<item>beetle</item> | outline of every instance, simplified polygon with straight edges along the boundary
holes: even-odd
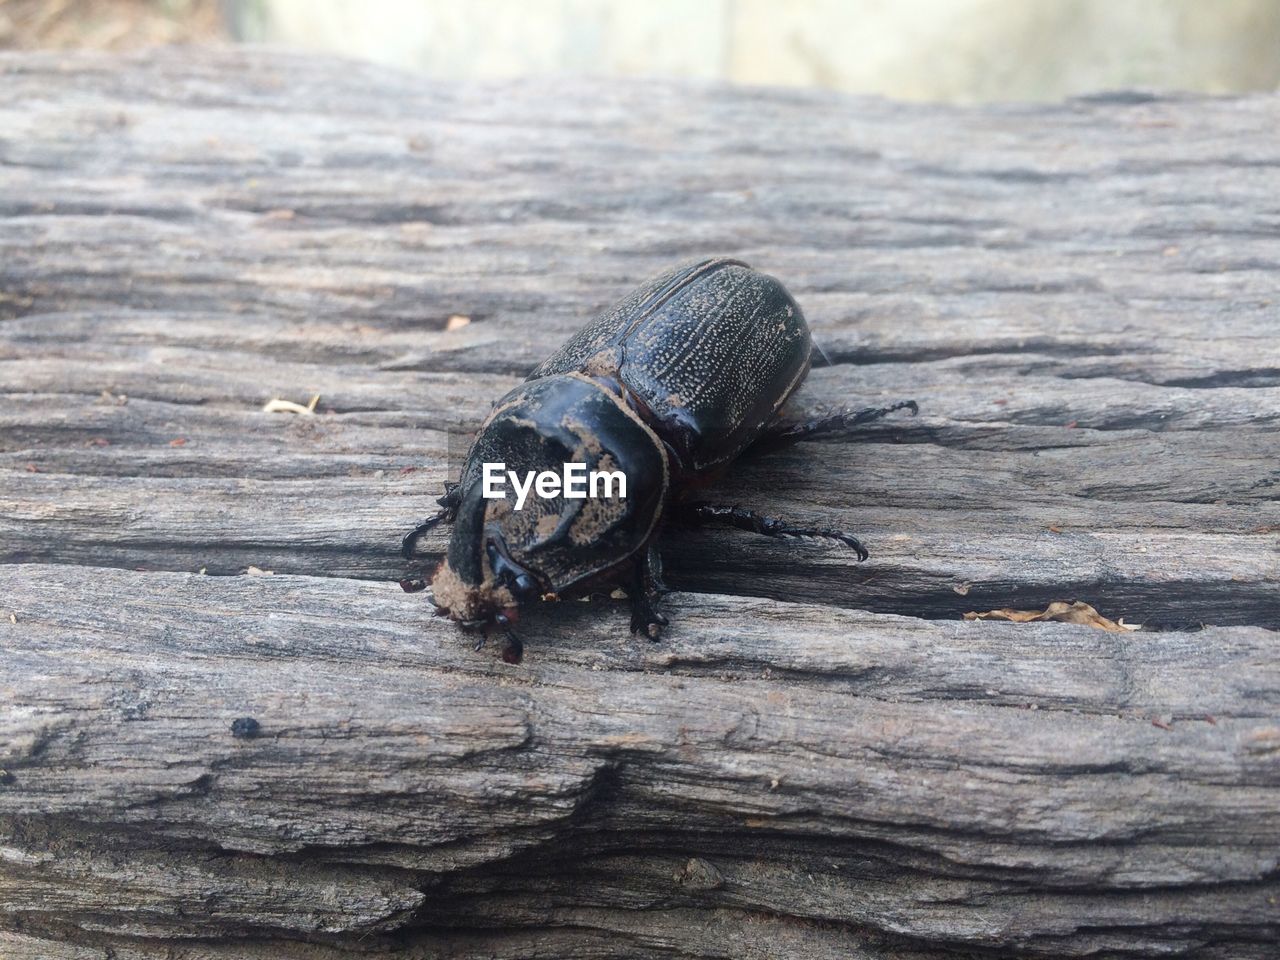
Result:
[[[773,537],[822,538],[846,545],[865,561],[868,552],[851,532],[799,526],[746,509],[684,499],[689,490],[722,472],[745,452],[844,431],[901,409],[919,412],[914,400],[798,422],[785,419],[783,409],[808,374],[813,348],[810,331],[797,302],[779,281],[735,259],[716,258],[685,264],[653,278],[586,326],[495,404],[473,440],[457,483],[448,483],[438,511],[403,538],[402,554],[411,559],[418,538],[442,522],[454,523],[446,554],[430,585],[437,612],[481,633],[478,650],[490,629],[503,629],[509,642],[503,658],[518,662],[523,647],[512,629],[520,606],[549,595],[567,597],[607,582],[625,582],[632,604],[631,631],[656,639],[667,618],[656,609],[663,587],[656,538],[664,523],[675,518],[688,524],[721,523]],[[522,510],[513,509],[512,500],[484,497],[483,464],[499,462],[521,474],[580,462],[590,470],[621,471],[629,485],[627,498],[530,497]],[[426,588],[422,579],[406,579],[401,586],[410,591]]]

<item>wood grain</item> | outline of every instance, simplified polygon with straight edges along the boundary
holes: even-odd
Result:
[[[1280,601],[1280,374],[1278,98],[1105,98],[969,109],[887,103],[820,93],[642,82],[445,85],[353,64],[276,53],[187,51],[135,57],[0,55],[0,954],[17,957],[339,958],[354,951],[406,957],[935,957],[944,955],[1269,957],[1280,931]],[[831,365],[813,372],[798,407],[813,410],[917,399],[922,414],[744,462],[709,497],[856,530],[873,559],[725,531],[666,533],[672,625],[659,645],[631,640],[621,602],[556,603],[525,618],[526,663],[506,666],[399,590],[398,536],[431,508],[459,435],[586,318],[674,260],[732,254],[784,280],[803,307]],[[1078,598],[1143,630],[1118,635],[1065,624],[964,623],[962,612]],[[266,401],[320,395],[316,416],[267,413]],[[259,737],[232,736],[238,717],[259,721]],[[441,533],[423,541],[426,565],[444,550]]]

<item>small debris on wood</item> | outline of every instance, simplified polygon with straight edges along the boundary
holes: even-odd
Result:
[[[1049,525],[1047,529],[1051,532],[1057,534],[1061,534],[1063,531],[1063,527],[1057,524]]]
[[[245,570],[246,575],[259,577],[264,576],[272,576],[274,571],[268,570],[264,570],[252,565]]]
[[[1255,731],[1248,736],[1243,746],[1246,752],[1253,755],[1264,755],[1280,753],[1280,728],[1272,727]]]
[[[11,612],[9,615],[9,619],[11,624],[17,624],[17,620],[16,613]]]
[[[1051,603],[1042,611],[1029,611],[1006,608],[981,612],[967,612],[963,614],[964,620],[1002,620],[1021,623],[1051,621],[1080,624],[1112,632],[1135,631],[1141,629],[1141,625],[1124,624],[1122,617],[1118,622],[1104,617],[1089,604],[1079,601],[1056,601]]]
[[[963,582],[952,587],[952,588],[955,593],[961,596],[966,596],[970,591],[972,585],[968,582]]]
[[[445,328],[447,332],[455,331],[464,327],[471,323],[471,317],[464,315],[456,314],[448,317]]]
[[[261,725],[254,717],[241,717],[235,719],[231,724],[230,728],[232,735],[238,738],[252,739],[260,734],[261,730]]]
[[[710,862],[701,858],[695,857],[689,859],[683,867],[674,874],[673,878],[678,885],[687,889],[704,891],[718,889],[724,886],[724,878],[720,871]]]
[[[169,442],[170,447],[181,447],[186,445],[188,441],[185,437],[179,437],[174,439]]]
[[[291,401],[278,398],[273,398],[263,406],[262,412],[271,413],[291,413],[303,415],[313,415],[321,396],[317,394],[312,397],[306,406]]]

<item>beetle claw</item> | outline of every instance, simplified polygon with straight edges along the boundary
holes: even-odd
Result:
[[[506,635],[507,643],[502,654],[502,660],[509,664],[518,664],[522,662],[524,649],[523,643],[517,635],[513,631],[507,630]]]
[[[631,619],[631,633],[645,636],[652,641],[660,640],[661,628],[669,624],[669,620],[666,616],[655,610],[649,602],[641,601],[634,604]]]
[[[841,534],[836,538],[854,550],[860,562],[866,561],[869,557],[869,552],[861,542],[857,538],[850,534]]]

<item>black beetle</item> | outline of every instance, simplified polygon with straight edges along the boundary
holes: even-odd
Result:
[[[447,484],[440,511],[403,538],[403,554],[410,558],[418,538],[442,521],[455,523],[446,556],[431,584],[437,611],[469,627],[504,628],[510,643],[505,658],[519,660],[521,645],[511,630],[519,605],[549,595],[563,597],[609,581],[626,580],[632,603],[631,629],[655,638],[667,619],[654,608],[663,589],[655,541],[661,525],[673,515],[688,523],[720,522],[770,536],[827,538],[847,544],[864,560],[868,555],[856,537],[842,531],[799,527],[745,509],[680,500],[679,493],[723,469],[750,448],[777,445],[845,430],[902,408],[917,412],[914,401],[798,422],[785,421],[780,412],[811,368],[812,337],[799,307],[780,282],[733,259],[717,258],[681,266],[654,278],[584,328],[497,403],[475,437],[457,484]],[[627,498],[574,499],[530,497],[523,509],[514,509],[510,499],[486,499],[482,494],[482,464],[501,462],[522,475],[580,462],[589,470],[621,471],[627,479]],[[424,589],[422,580],[404,580],[405,590]]]

